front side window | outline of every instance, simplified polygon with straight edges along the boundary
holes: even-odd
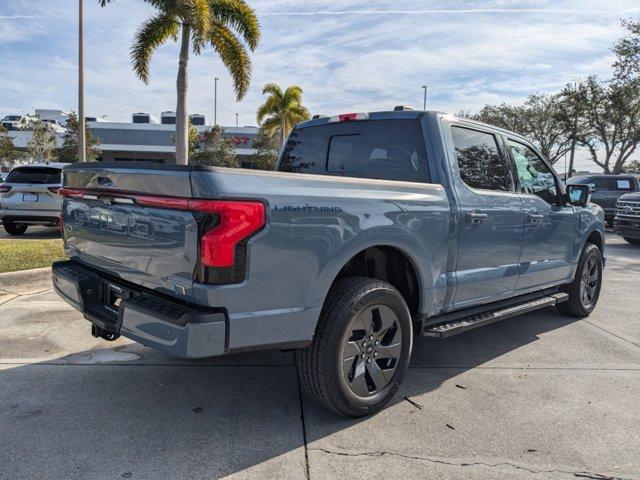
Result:
[[[493,190],[509,190],[505,178],[504,162],[499,152],[497,143],[493,134],[456,126],[452,126],[451,130],[455,153],[459,168],[461,177],[464,183],[474,188]]]
[[[557,189],[554,175],[550,169],[538,155],[529,147],[525,145],[511,140],[507,140],[507,144],[515,163],[518,177],[519,188],[522,193],[534,194],[551,204],[555,203],[557,199]]]

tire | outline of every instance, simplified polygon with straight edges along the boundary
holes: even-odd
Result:
[[[575,276],[572,282],[564,287],[563,291],[569,294],[569,300],[557,305],[558,310],[564,314],[577,317],[585,317],[591,314],[595,307],[599,297],[602,284],[603,265],[602,254],[598,247],[592,243],[587,243],[582,252],[578,264]]]
[[[27,229],[27,225],[17,225],[13,223],[9,222],[3,222],[3,226],[5,230],[8,234],[13,236],[17,236],[21,235],[25,233]]]
[[[405,375],[411,354],[413,337],[411,316],[404,298],[392,285],[379,280],[361,277],[352,277],[338,280],[330,290],[323,307],[314,338],[310,346],[296,351],[296,359],[303,389],[324,407],[340,415],[354,417],[371,414],[381,409],[397,391]]]
[[[640,245],[640,239],[637,238],[623,237],[625,241],[633,245]]]

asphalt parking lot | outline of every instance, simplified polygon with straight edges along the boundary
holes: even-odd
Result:
[[[291,353],[266,352],[202,361],[183,361],[121,339],[110,344],[90,337],[90,324],[53,294],[46,271],[28,280],[29,287],[2,286],[10,291],[0,302],[0,478],[96,478],[100,479],[215,478],[359,479],[366,478],[529,479],[640,478],[640,249],[608,234],[608,261],[600,304],[590,318],[581,320],[561,316],[551,309],[525,315],[444,340],[417,338],[409,374],[393,402],[376,416],[358,420],[340,419],[320,409],[300,392]]]

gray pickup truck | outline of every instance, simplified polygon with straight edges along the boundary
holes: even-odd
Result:
[[[580,317],[590,315],[598,300],[603,270],[604,230],[602,209],[588,201],[588,185],[564,186],[546,160],[523,137],[494,127],[440,113],[399,110],[391,112],[348,114],[316,119],[297,125],[288,138],[275,172],[176,166],[145,166],[121,163],[77,163],[64,169],[62,218],[66,252],[70,260],[53,264],[53,278],[56,291],[92,323],[92,334],[110,341],[121,335],[179,357],[200,358],[258,349],[294,349],[304,389],[324,406],[342,415],[362,416],[380,409],[396,392],[407,370],[415,334],[443,338],[543,307],[556,306],[561,312]]]

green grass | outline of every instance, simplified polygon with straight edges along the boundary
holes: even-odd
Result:
[[[63,243],[61,239],[41,240],[24,240],[13,239],[9,240],[0,240],[0,273],[14,271],[50,266],[54,261],[66,258],[63,249]]]

